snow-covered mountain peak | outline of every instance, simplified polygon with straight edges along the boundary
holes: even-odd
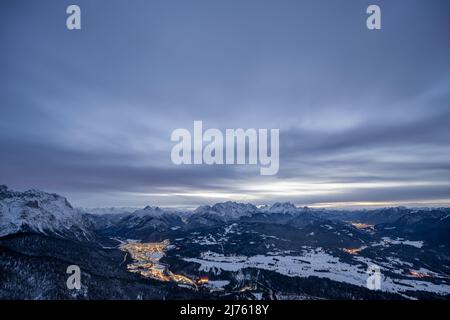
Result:
[[[147,206],[142,209],[137,210],[132,213],[132,216],[147,217],[145,216],[160,217],[165,214],[169,213],[168,211],[157,206],[155,207],[149,206]]]
[[[282,202],[276,202],[271,206],[267,208],[267,206],[265,209],[266,211],[271,213],[275,213],[292,214],[297,213],[298,209],[295,205],[290,202],[286,202],[280,203]]]
[[[23,192],[10,191],[6,186],[0,186],[0,236],[5,236],[11,234],[22,232],[35,232],[44,234],[48,234],[82,240],[88,240],[92,238],[91,225],[80,210],[73,208],[66,198],[56,194],[52,194],[37,190],[30,190]]]
[[[199,214],[208,213],[217,215],[226,218],[233,218],[231,219],[239,218],[245,216],[250,216],[258,211],[258,208],[252,204],[248,203],[240,203],[229,201],[221,203],[217,203],[212,206],[207,205],[199,207],[194,211],[195,214]]]

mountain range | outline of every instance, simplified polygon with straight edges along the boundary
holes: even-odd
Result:
[[[400,207],[366,210],[338,210],[298,207],[291,203],[276,203],[259,207],[249,203],[226,202],[202,206],[192,211],[177,210],[150,206],[140,209],[129,208],[81,209],[73,208],[65,197],[36,190],[22,192],[12,191],[5,186],[0,187],[0,299],[448,299],[450,295],[450,208],[410,208]],[[82,272],[82,289],[73,291],[66,287],[68,265],[78,265]],[[367,268],[375,264],[381,269],[382,283],[380,290],[371,290],[366,286]]]

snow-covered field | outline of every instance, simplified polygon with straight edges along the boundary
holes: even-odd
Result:
[[[415,241],[407,240],[400,238],[392,239],[388,237],[383,237],[381,242],[375,243],[371,245],[373,246],[382,246],[386,247],[392,245],[407,245],[415,247],[419,249],[423,247],[424,243],[423,241]]]
[[[301,255],[296,256],[290,255],[257,255],[253,256],[231,255],[224,255],[209,251],[203,252],[199,258],[184,258],[185,261],[199,263],[199,271],[212,272],[218,274],[222,271],[227,271],[236,272],[244,268],[255,268],[273,271],[291,277],[307,277],[314,276],[364,287],[367,286],[368,273],[366,272],[368,267],[376,264],[367,257],[355,256],[352,264],[341,261],[340,259],[331,255],[321,248],[309,248],[305,247]],[[382,275],[381,284],[381,290],[389,292],[401,293],[410,290],[431,292],[439,294],[450,294],[450,286],[445,284],[438,285],[422,279],[420,280],[416,279],[411,276],[405,279],[395,279]],[[395,268],[395,266],[380,265],[381,272],[389,270],[389,267]]]

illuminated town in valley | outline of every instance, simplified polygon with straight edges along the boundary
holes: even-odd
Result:
[[[170,282],[170,281],[195,287],[207,283],[209,278],[205,277],[202,277],[195,281],[183,275],[175,274],[168,269],[168,266],[160,262],[160,260],[164,255],[167,248],[170,244],[170,240],[165,240],[161,242],[146,243],[129,242],[121,245],[120,249],[130,254],[134,262],[127,265],[128,272],[139,273],[142,277],[150,278],[165,282]]]
[[[362,229],[373,230],[374,225],[364,223],[354,222],[350,222],[352,226],[354,226],[356,228],[361,230]]]
[[[366,248],[364,245],[363,247],[359,248],[344,248],[343,251],[353,255],[359,254],[362,250]]]

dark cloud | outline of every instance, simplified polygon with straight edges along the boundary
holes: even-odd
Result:
[[[382,9],[382,31],[371,32],[365,26],[367,3],[357,0],[341,2],[309,0],[189,1],[135,1],[131,4],[116,0],[93,1],[79,0],[82,11],[82,30],[74,33],[65,29],[65,8],[71,1],[3,0],[0,5],[0,36],[2,43],[0,66],[0,181],[19,189],[33,187],[64,193],[80,205],[130,205],[148,202],[170,205],[190,205],[236,198],[260,203],[286,199],[305,204],[321,202],[442,200],[450,198],[446,184],[450,178],[450,41],[450,4],[447,0],[423,1],[417,0],[377,1]],[[280,128],[280,171],[276,177],[260,177],[258,167],[226,166],[175,166],[170,162],[171,131],[181,127],[192,129],[192,120],[202,120],[206,128]]]

